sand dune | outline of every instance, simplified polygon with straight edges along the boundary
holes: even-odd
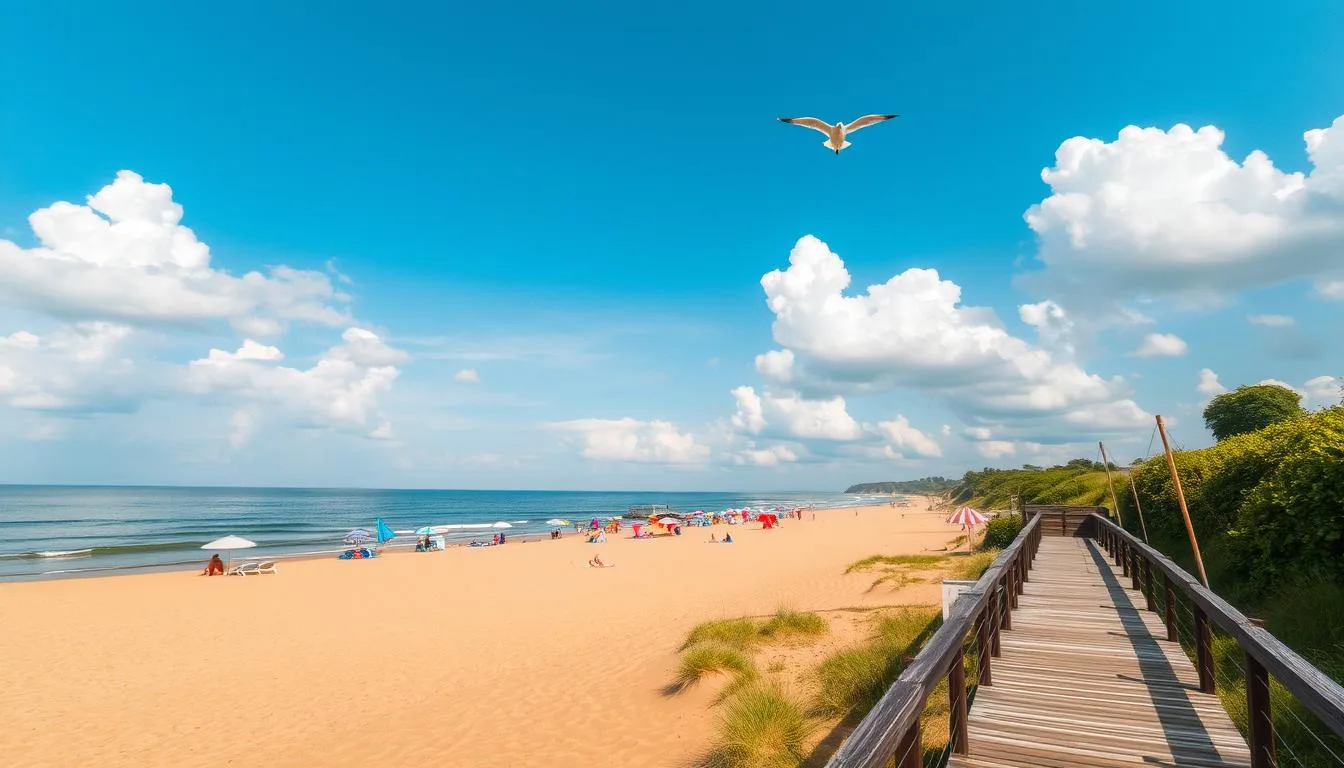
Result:
[[[956,531],[917,507],[830,511],[765,532],[754,525],[732,527],[734,545],[708,545],[709,529],[688,529],[684,536],[645,541],[619,537],[591,546],[578,537],[351,562],[324,560],[283,563],[277,576],[209,578],[173,573],[0,586],[0,617],[7,637],[0,672],[0,754],[13,766],[361,765],[528,766],[684,766],[713,735],[711,692],[694,689],[670,698],[659,691],[672,677],[678,645],[690,627],[705,619],[768,613],[782,606],[817,609],[937,600],[937,585],[867,593],[871,577],[843,574],[845,564],[869,554],[908,552],[943,546]],[[615,568],[592,569],[585,562],[597,551]]]

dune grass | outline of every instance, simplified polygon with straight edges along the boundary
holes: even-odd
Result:
[[[954,580],[974,581],[980,578],[998,555],[999,550],[986,550],[960,557],[954,558],[955,563],[950,574]]]
[[[713,768],[797,768],[807,758],[806,743],[815,728],[801,705],[790,697],[776,684],[759,682],[742,688],[729,699],[719,726],[718,741],[703,761],[703,765]]]
[[[748,617],[707,621],[696,626],[691,630],[682,646],[683,650],[702,643],[711,642],[738,649],[748,649],[759,640],[759,624]]]
[[[932,567],[943,564],[946,559],[945,556],[908,554],[906,555],[875,555],[864,558],[849,565],[843,573],[847,574],[857,571],[864,571],[877,567],[912,566]]]
[[[829,630],[829,624],[824,618],[815,613],[794,611],[786,609],[780,609],[761,626],[758,631],[759,636],[768,640],[799,638],[811,638],[826,634]]]
[[[753,661],[748,654],[741,649],[712,642],[703,642],[684,651],[670,690],[679,691],[697,683],[709,674],[724,673],[733,675],[738,681],[755,679],[758,675]]]
[[[936,609],[928,607],[904,608],[879,619],[872,636],[863,644],[837,651],[822,662],[816,673],[817,683],[813,712],[822,716],[844,717],[849,714],[866,712],[876,703],[904,667],[904,660],[915,655],[937,625],[939,614]]]

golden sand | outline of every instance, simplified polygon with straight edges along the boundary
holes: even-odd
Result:
[[[487,548],[398,554],[367,561],[283,561],[276,575],[207,578],[179,572],[0,586],[0,623],[5,628],[0,673],[0,763],[9,766],[362,766],[685,766],[712,738],[715,722],[707,689],[665,696],[686,631],[702,620],[770,613],[780,607],[807,610],[939,600],[936,584],[870,592],[871,575],[843,574],[846,564],[872,554],[913,553],[945,546],[957,532],[916,498],[912,507],[822,511],[766,532],[754,524],[685,529],[683,536],[633,541],[627,531],[594,545],[577,536]],[[733,533],[733,545],[707,544],[711,534]],[[611,568],[593,569],[586,562],[599,551]]]

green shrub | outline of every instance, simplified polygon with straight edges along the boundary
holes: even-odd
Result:
[[[818,714],[842,717],[852,712],[864,713],[878,701],[903,668],[905,658],[914,656],[939,623],[940,615],[937,610],[925,608],[909,608],[882,617],[877,623],[874,633],[864,644],[837,651],[824,660],[817,670],[817,688],[814,708]]]
[[[1008,547],[1016,538],[1023,526],[1023,520],[1018,517],[998,517],[990,520],[987,525],[981,547],[985,549],[1003,549]]]

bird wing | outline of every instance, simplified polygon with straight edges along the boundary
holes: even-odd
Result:
[[[851,133],[865,127],[898,117],[900,116],[896,114],[871,114],[860,117],[845,126],[845,133]]]
[[[779,118],[779,121],[804,127],[808,127],[822,132],[829,136],[832,126],[819,119],[812,117],[795,117],[791,118]]]

